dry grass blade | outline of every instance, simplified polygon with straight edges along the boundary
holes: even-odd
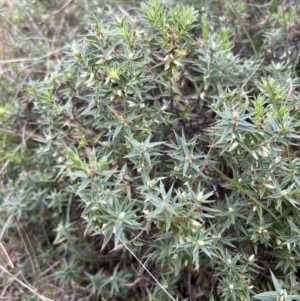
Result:
[[[48,298],[44,296],[43,296],[37,292],[34,288],[26,284],[20,280],[15,276],[9,272],[6,268],[0,265],[0,269],[12,279],[22,286],[23,287],[27,289],[43,301],[55,301],[55,300]]]

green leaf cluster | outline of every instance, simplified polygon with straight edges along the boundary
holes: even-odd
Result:
[[[249,5],[235,1],[206,1],[204,7],[192,1],[180,6],[166,1],[150,0],[130,14],[123,6],[106,6],[94,12],[93,20],[81,39],[73,42],[44,78],[28,82],[25,101],[31,113],[38,117],[31,146],[8,140],[9,128],[7,115],[14,111],[4,106],[0,115],[4,128],[1,145],[10,168],[5,173],[2,183],[4,213],[27,227],[39,226],[35,233],[40,240],[35,265],[52,266],[40,275],[69,293],[75,287],[77,300],[187,300],[299,300],[300,227],[299,208],[300,175],[299,170],[299,109],[298,58],[291,40],[295,36],[293,13],[300,11],[296,3],[290,3],[288,8],[273,7],[277,2]],[[257,33],[253,33],[255,13],[263,11],[265,20],[259,24]],[[285,47],[279,42],[283,25],[285,30]],[[279,13],[280,9],[289,11],[288,15]],[[14,228],[10,231],[17,236]]]

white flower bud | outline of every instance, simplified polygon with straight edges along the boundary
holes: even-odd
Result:
[[[285,190],[283,190],[278,193],[283,197],[287,196],[287,191]]]
[[[262,185],[266,187],[267,188],[274,189],[276,188],[272,185],[268,184],[267,185],[266,183]]]
[[[179,243],[181,244],[185,243],[185,242],[182,236],[180,234],[179,239]]]
[[[231,119],[236,121],[239,120],[239,114],[236,110],[235,113],[234,111]]]
[[[50,135],[48,135],[47,137],[46,135],[46,140],[47,142],[51,142],[53,139],[54,138]]]
[[[199,240],[198,239],[197,244],[200,246],[204,246],[205,245],[205,241]]]
[[[126,213],[125,212],[121,212],[118,217],[119,220],[124,220],[124,219],[126,215]]]
[[[270,151],[267,147],[263,146],[261,148],[262,152],[262,156],[265,157],[267,157],[269,155]]]
[[[211,46],[211,49],[214,53],[216,50],[216,44],[214,41]]]
[[[231,146],[228,151],[229,152],[233,151],[239,144],[236,140]]]
[[[128,107],[135,107],[139,105],[134,102],[128,100],[127,103],[128,103]]]
[[[254,260],[255,255],[253,254],[249,257],[248,261],[251,262]]]
[[[199,202],[203,201],[202,200],[203,195],[203,191],[202,191],[198,193],[196,200]]]
[[[282,157],[280,156],[279,156],[275,158],[274,163],[276,164],[280,163]]]
[[[79,55],[80,53],[73,45],[71,48],[73,53],[75,57]]]
[[[192,218],[191,223],[192,227],[195,228],[201,227],[201,224],[195,220],[193,219]]]

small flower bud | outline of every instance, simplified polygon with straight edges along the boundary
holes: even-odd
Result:
[[[249,257],[248,261],[251,262],[254,260],[255,255],[253,254]]]
[[[265,187],[270,189],[274,189],[276,188],[272,185],[268,184],[267,185],[266,183],[262,185],[265,186]]]
[[[280,156],[279,156],[275,158],[274,163],[276,164],[280,163],[282,157]]]
[[[54,138],[50,135],[48,135],[47,137],[46,135],[46,140],[47,142],[51,142],[53,139]]]
[[[283,190],[278,193],[283,197],[285,197],[287,195],[287,191],[285,190]]]
[[[203,201],[202,200],[203,195],[203,191],[202,191],[198,193],[196,200],[199,202]]]
[[[269,155],[270,151],[267,147],[263,146],[261,147],[262,157],[267,157]]]
[[[214,53],[216,50],[216,44],[214,41],[211,46],[211,49]]]
[[[78,50],[74,47],[71,47],[73,53],[76,58],[79,54],[80,54]]]
[[[205,245],[205,241],[199,240],[198,239],[197,244],[200,246],[204,246]]]
[[[231,119],[231,123],[234,127],[236,125],[238,120],[239,120],[239,113],[235,111],[232,116]]]
[[[118,220],[124,220],[124,219],[126,215],[126,213],[125,212],[121,212],[118,217]]]
[[[238,147],[239,144],[236,140],[231,146],[228,151],[228,152],[232,152],[234,149]]]
[[[201,224],[195,220],[193,219],[192,218],[191,223],[192,227],[195,228],[201,227]]]
[[[145,216],[149,215],[149,211],[147,210],[143,210],[143,212],[145,215]]]
[[[179,243],[181,244],[185,243],[185,242],[182,236],[180,234],[179,239]]]

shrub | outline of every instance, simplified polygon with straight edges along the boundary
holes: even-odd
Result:
[[[151,0],[133,15],[122,8],[123,15],[108,6],[98,11],[91,26],[80,42],[73,42],[69,50],[46,78],[27,84],[28,100],[41,122],[40,136],[36,137],[35,157],[16,179],[10,187],[18,187],[18,195],[13,191],[5,206],[6,210],[24,223],[43,225],[39,254],[40,261],[50,258],[58,263],[54,271],[46,273],[53,283],[67,290],[75,286],[78,299],[109,300],[176,300],[276,300],[299,299],[297,287],[299,258],[299,165],[297,146],[299,142],[299,100],[297,70],[298,59],[290,40],[294,34],[297,5],[288,8],[269,6],[264,15],[273,25],[260,28],[256,36],[249,31],[253,17],[243,2],[219,1],[220,7],[213,2],[200,12],[197,6],[167,4],[162,1]],[[283,48],[279,40],[283,33],[286,43]],[[285,8],[290,12],[286,17],[282,12]],[[55,227],[55,237],[50,233]]]

